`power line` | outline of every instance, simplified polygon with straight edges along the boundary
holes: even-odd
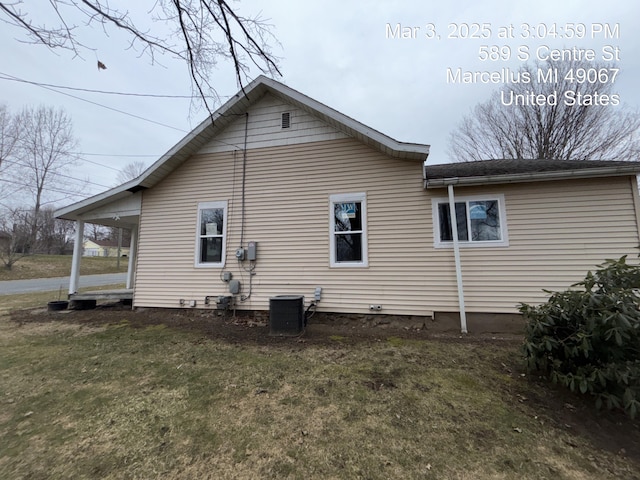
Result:
[[[120,169],[106,165],[103,164],[98,162],[93,161],[83,158],[82,158],[79,160],[85,162],[89,163],[106,168],[110,169],[114,171],[120,172]]]
[[[64,95],[89,103],[146,121],[170,128],[185,133],[189,133],[185,130],[181,129],[129,113],[69,94],[55,90],[54,88],[60,88],[87,92],[119,95],[138,96],[142,97],[146,96],[150,97],[183,98],[201,98],[200,96],[196,97],[192,96],[173,96],[150,94],[141,94],[133,93],[104,91],[48,84],[39,82],[29,81],[6,73],[0,72],[4,77],[0,76],[0,80],[7,80],[31,84]],[[119,155],[97,154],[91,154],[85,153],[84,155],[118,156],[135,157],[159,157],[159,155]],[[238,145],[232,144],[219,140],[213,140],[219,143],[241,149]],[[222,114],[218,117],[240,116],[244,114]],[[207,98],[229,99],[233,96],[226,96],[208,97]]]
[[[140,158],[159,158],[163,156],[159,155],[135,155],[113,154],[102,154],[92,153],[76,152],[72,152],[80,157],[85,156],[98,156],[109,157]],[[79,158],[80,161],[103,167],[120,173],[122,169],[117,168],[95,161],[84,158]]]
[[[164,127],[179,131],[183,133],[189,133],[185,130],[175,127],[111,107],[67,93],[56,90],[54,88],[59,88],[94,93],[145,97],[168,98],[196,98],[192,96],[179,96],[148,94],[140,94],[134,93],[105,91],[63,86],[31,81],[14,76],[6,73],[0,72],[0,80],[8,80],[38,86],[47,90],[98,106],[110,110]],[[137,158],[163,158],[167,155],[133,154],[129,155],[123,154],[104,154],[77,152],[76,155],[89,156],[122,157]],[[119,169],[83,158],[79,160],[89,163],[116,171],[121,171]],[[218,139],[212,139],[216,142],[225,145],[240,149],[238,145],[228,143]],[[231,114],[231,116],[237,116],[241,114]],[[230,115],[219,115],[225,117]]]
[[[161,126],[185,133],[189,133],[182,129],[153,120],[134,114],[127,112],[111,107],[89,100],[67,93],[56,90],[56,89],[41,85],[37,85],[42,88],[66,96],[110,110],[135,118]],[[0,79],[11,80],[11,78],[6,78],[0,77]]]
[[[146,97],[187,98],[197,98],[193,96],[173,96],[150,94],[143,94],[120,92],[114,92],[55,85],[31,81],[5,73],[0,72],[0,80],[7,80],[30,84],[82,101],[139,119],[185,133],[189,133],[188,131],[159,122],[95,102],[63,92],[54,89],[59,88],[95,93]],[[154,155],[120,155],[94,154],[84,153],[84,155],[91,155],[119,157],[161,157]],[[228,143],[217,139],[212,140],[223,145],[231,146],[237,149],[241,148],[237,145]],[[218,117],[233,117],[242,115],[244,114],[222,114]],[[218,96],[219,99],[230,98],[232,96]]]
[[[145,97],[156,98],[181,99],[188,99],[201,98],[200,96],[184,95],[149,94],[128,92],[108,91],[67,86],[51,84],[33,81],[16,77],[12,75],[0,72],[4,77],[0,77],[0,79],[5,80],[34,85],[42,87],[48,87],[91,93],[125,96]],[[206,98],[216,98],[212,96],[206,96]]]
[[[64,194],[68,197],[80,197],[82,194],[75,193],[70,191],[59,189],[52,187],[43,187],[43,190],[58,193]],[[24,183],[6,179],[0,179],[0,182],[8,183],[9,184],[16,185],[29,188],[31,185]],[[52,202],[47,202],[50,203]]]
[[[87,180],[85,180],[75,177],[56,172],[51,174],[53,179],[57,176],[81,182],[84,184],[88,184],[108,189],[113,187],[104,185]],[[15,161],[8,160],[4,160],[3,163],[17,165],[27,168],[30,168],[29,165]]]
[[[102,154],[98,153],[76,152],[70,152],[79,155],[93,156],[116,157],[151,157],[156,158],[162,155],[156,154]]]

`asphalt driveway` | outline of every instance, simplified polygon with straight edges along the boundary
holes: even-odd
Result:
[[[0,296],[4,295],[45,291],[53,291],[61,289],[66,294],[68,291],[70,277],[60,277],[22,280],[4,281],[0,281]],[[90,287],[117,284],[126,282],[126,273],[116,273],[114,274],[86,275],[80,277],[79,287]]]

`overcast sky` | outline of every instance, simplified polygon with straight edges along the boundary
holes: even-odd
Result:
[[[430,2],[423,1],[287,0],[245,0],[232,4],[244,14],[259,14],[269,19],[280,45],[273,45],[273,53],[281,58],[280,65],[283,76],[277,80],[398,140],[432,145],[428,164],[448,163],[447,147],[449,134],[474,105],[487,99],[501,84],[478,81],[468,84],[447,81],[447,71],[496,72],[522,64],[516,54],[528,51],[532,60],[555,49],[593,49],[600,60],[604,52],[619,56],[620,71],[613,88],[623,104],[635,109],[640,108],[640,30],[636,24],[640,14],[640,3],[633,1],[570,1],[546,0],[523,2],[510,0]],[[0,101],[16,112],[26,105],[62,107],[71,116],[84,160],[72,175],[90,180],[87,197],[115,184],[116,171],[132,161],[142,160],[149,166],[205,118],[202,110],[191,116],[189,99],[128,97],[59,90],[66,93],[0,78]],[[22,43],[25,34],[17,28],[0,22],[0,77],[8,75],[35,82],[89,89],[165,95],[187,95],[191,93],[186,67],[168,58],[159,58],[161,65],[151,65],[148,58],[128,49],[125,38],[113,32],[107,38],[96,28],[90,41],[99,48],[96,53],[86,51],[80,59],[66,52],[55,53],[45,47]],[[221,96],[233,96],[238,90],[230,65],[222,65],[212,80]],[[483,45],[500,56],[496,61],[481,61]],[[126,7],[131,3],[115,0],[109,3]],[[97,70],[97,59],[104,63],[108,70]]]

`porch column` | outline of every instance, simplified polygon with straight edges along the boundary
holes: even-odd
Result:
[[[69,295],[77,293],[79,284],[80,272],[80,266],[83,248],[84,228],[84,221],[78,220],[76,223],[76,229],[72,260],[69,290]]]
[[[457,224],[457,213],[455,207],[455,200],[453,184],[449,184],[448,187],[449,206],[450,212],[450,218],[452,230],[455,264],[458,293],[459,306],[460,312],[461,333],[467,334],[466,315],[463,284],[459,242]]]
[[[136,226],[131,228],[130,250],[129,251],[128,267],[126,283],[126,289],[132,289],[134,284],[134,279],[136,259],[137,253],[138,227]]]

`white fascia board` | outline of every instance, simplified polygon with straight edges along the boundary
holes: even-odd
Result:
[[[84,212],[134,194],[128,190],[138,185],[136,178],[124,184],[88,198],[57,210],[54,212],[54,217],[71,220],[78,220],[81,214]]]
[[[272,90],[276,93],[286,97],[297,105],[306,110],[310,110],[317,116],[333,120],[332,124],[338,123],[338,128],[346,132],[352,131],[357,133],[390,150],[394,157],[426,160],[429,153],[430,145],[400,142],[376,130],[371,128],[344,114],[287,86],[266,77],[262,76],[256,80],[260,80]]]

